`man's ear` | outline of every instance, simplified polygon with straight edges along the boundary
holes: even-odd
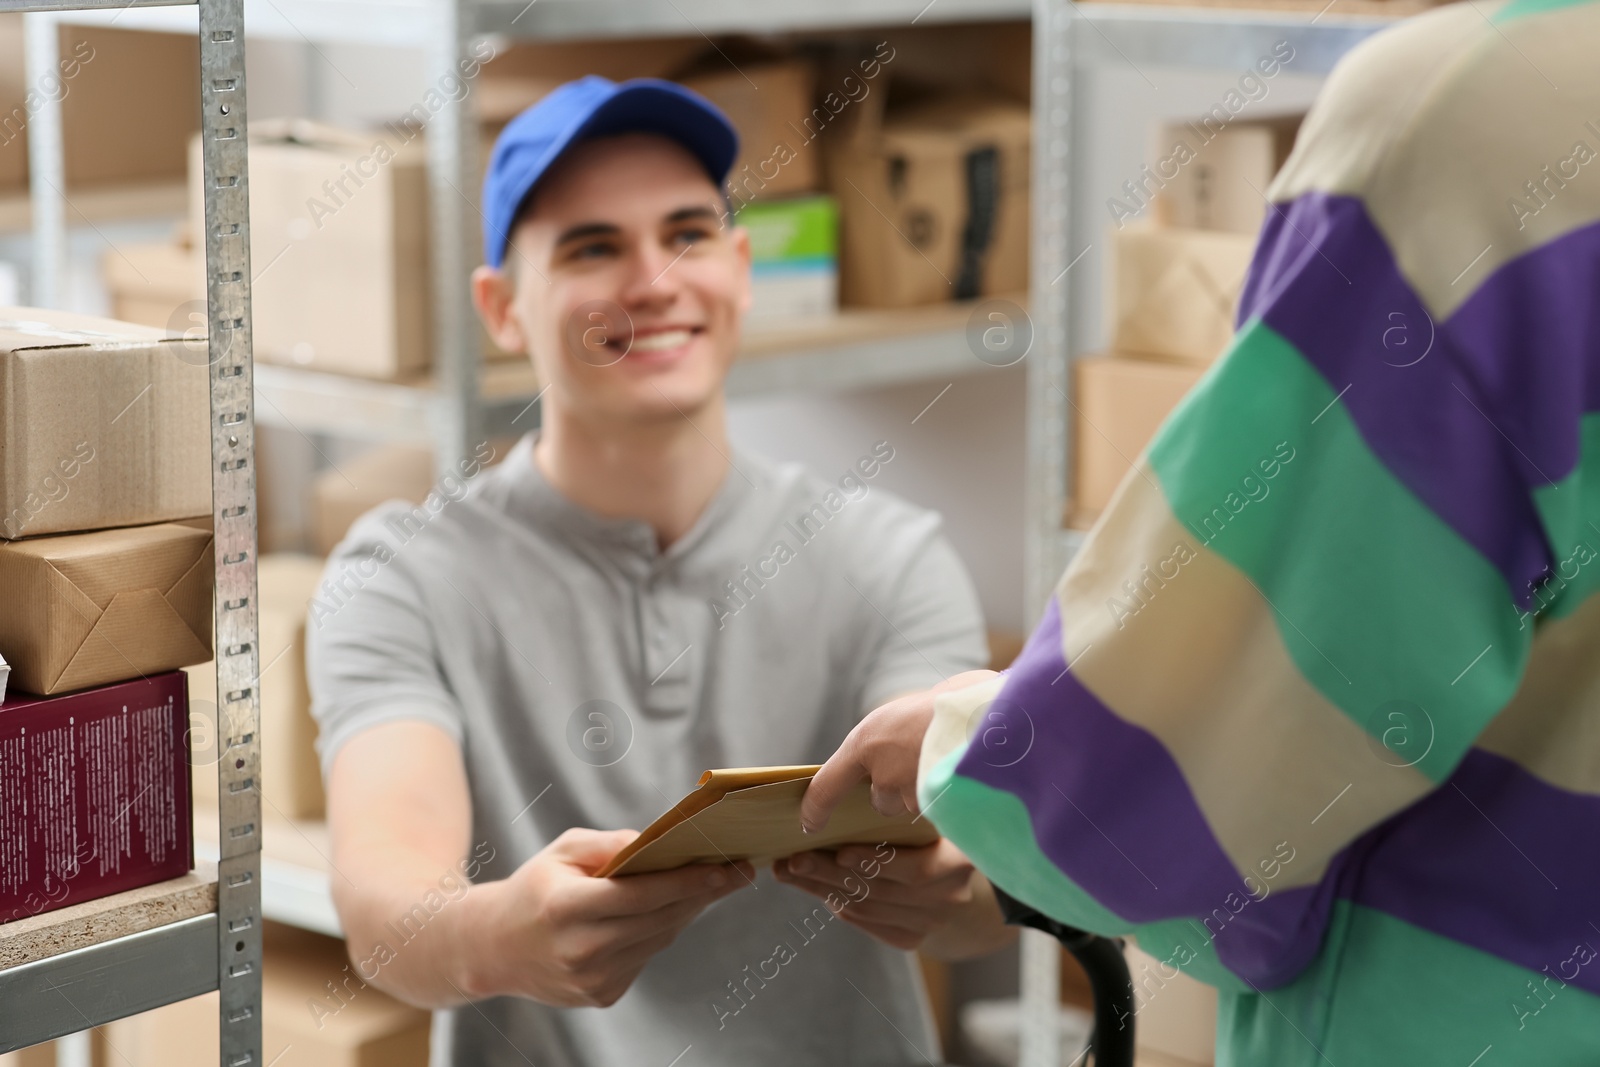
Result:
[[[480,264],[471,275],[471,287],[474,305],[490,336],[498,347],[507,352],[527,353],[527,341],[520,323],[512,311],[515,288],[514,279],[509,271]]]
[[[753,303],[753,296],[751,276],[752,256],[748,229],[740,224],[731,227],[730,236],[735,254],[741,265],[742,280],[741,284],[740,313],[748,312]]]

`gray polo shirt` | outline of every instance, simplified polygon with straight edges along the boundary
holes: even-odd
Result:
[[[823,762],[862,714],[888,698],[986,663],[981,616],[973,586],[932,512],[912,506],[873,484],[894,449],[884,441],[831,479],[735,450],[734,467],[693,529],[663,553],[645,522],[598,518],[557,493],[533,463],[531,434],[452,499],[437,491],[420,509],[393,501],[363,516],[333,554],[308,622],[308,667],[325,771],[342,742],[371,725],[402,719],[432,722],[460,743],[470,784],[475,856],[491,855],[476,880],[502,879],[568,827],[642,828],[690,789],[705,768]],[[536,1064],[540,1067],[745,1067],[750,1064],[920,1065],[940,1055],[915,957],[873,941],[764,869],[755,885],[714,904],[646,966],[627,993],[609,1008],[558,1009],[517,998],[497,998],[434,1014],[433,1067]]]

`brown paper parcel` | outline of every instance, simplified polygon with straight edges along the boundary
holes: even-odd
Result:
[[[212,533],[182,524],[159,524],[0,543],[0,651],[12,665],[12,686],[26,692],[48,695],[137,677],[202,662],[211,657]]]
[[[821,833],[803,833],[799,820],[800,800],[819,765],[713,770],[704,771],[697,789],[654,822],[596,873],[607,877],[672,869],[692,863],[749,859],[758,866],[800,852],[852,844],[923,846],[937,841],[940,835],[928,820],[909,814],[886,818],[871,807],[869,782],[858,783],[844,798]]]
[[[36,308],[0,307],[0,539],[169,521],[211,512],[208,366],[205,344],[168,336],[164,330]]]

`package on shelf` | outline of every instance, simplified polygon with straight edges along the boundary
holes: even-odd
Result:
[[[1141,197],[1150,193],[1150,184],[1156,184],[1154,217],[1165,225],[1219,230],[1255,235],[1264,221],[1267,209],[1266,190],[1291,151],[1303,114],[1221,122],[1214,116],[1158,126],[1153,171],[1157,180],[1136,191]],[[1123,203],[1132,210],[1137,197],[1131,195]]]
[[[187,730],[189,725],[185,675],[175,670],[136,680],[52,697],[13,695],[0,706],[0,913],[2,923],[180,876],[193,867]]]
[[[112,317],[120,321],[186,334],[195,347],[206,337],[206,296],[203,258],[179,238],[164,241],[123,243],[101,254],[101,270],[110,298]]]
[[[183,523],[164,523],[0,542],[0,642],[0,651],[11,665],[11,687],[28,693],[55,694],[204,662],[211,657],[213,560],[212,532]]]
[[[48,1042],[0,1055],[0,1067],[57,1067],[56,1050],[54,1043]]]
[[[1145,359],[1123,354],[1118,355],[1081,358],[1074,362],[1076,409],[1074,421],[1074,484],[1072,526],[1083,526],[1104,508],[1140,453],[1144,450],[1163,421],[1205,372],[1202,366]]]
[[[166,336],[164,331],[98,318],[35,308],[0,307],[0,444],[0,539],[152,522],[209,513],[211,504],[208,373],[205,347]]]
[[[428,1061],[429,1012],[399,1002],[361,980],[341,941],[267,922],[264,927],[261,1010],[263,1063],[332,1067],[425,1067]],[[216,1067],[219,1020],[217,993],[211,993],[106,1024],[102,1027],[116,1067]]]
[[[739,133],[739,153],[726,182],[735,211],[750,201],[814,192],[821,185],[821,156],[814,142],[832,115],[816,98],[818,73],[814,63],[803,57],[756,59],[734,58],[740,69],[729,68],[729,60],[711,49],[694,64],[677,75],[675,80],[710,100],[723,112]]]
[[[69,191],[95,185],[183,182],[185,143],[200,126],[197,40],[193,33],[174,34],[69,25],[59,26],[59,59],[56,69],[30,80],[24,61],[23,17],[19,14],[0,14],[0,192],[24,192],[28,185],[27,128],[48,94],[61,97],[63,114],[63,155]]]
[[[272,552],[258,557],[257,581],[260,724],[261,749],[259,789],[263,799],[264,814],[294,819],[320,819],[324,813],[324,794],[318,759],[313,745],[318,732],[310,713],[310,697],[305,668],[305,631],[308,608],[321,577],[324,561],[307,555]],[[191,706],[207,720],[190,738],[196,772],[194,790],[198,802],[216,802],[216,680],[214,660],[186,668],[190,681]]]
[[[593,73],[615,81],[636,77],[670,77],[706,49],[706,39],[698,35],[679,37],[642,37],[563,41],[556,43],[520,41],[507,45],[487,58],[472,89],[471,100],[478,118],[492,134],[527,107],[561,84]]]
[[[464,464],[461,483],[442,487],[431,448],[402,444],[380,445],[317,475],[311,486],[311,540],[315,551],[325,556],[342,540],[352,524],[365,513],[385,501],[400,500],[422,507],[431,495],[437,501],[447,501],[452,494],[458,494],[464,478],[501,461],[518,438],[514,435],[484,441]]]
[[[1174,228],[1138,224],[1111,231],[1112,277],[1108,292],[1111,301],[1112,345],[1116,350],[1148,356],[1208,364],[1225,350],[1234,333],[1234,318],[1254,247],[1254,236],[1240,233]]]
[[[428,367],[432,340],[425,155],[422,133],[393,125],[369,132],[340,129],[302,119],[254,121],[249,136],[249,202],[253,277],[252,314],[254,355],[257,360],[380,379],[412,377]],[[189,150],[190,227],[199,249],[204,229],[200,141],[195,137]]]
[[[737,213],[734,221],[748,230],[751,252],[752,305],[744,320],[747,326],[782,325],[836,314],[838,307],[838,207],[831,196],[817,195],[746,203]]]
[[[873,107],[883,94],[867,95],[838,139],[829,134],[828,186],[840,205],[840,302],[846,306],[902,307],[1027,289],[1031,121],[1028,108],[998,95],[964,93],[898,106]]]

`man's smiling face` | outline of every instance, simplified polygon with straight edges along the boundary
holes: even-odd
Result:
[[[747,231],[724,222],[720,191],[693,155],[672,140],[650,133],[628,133],[584,141],[572,147],[545,175],[516,223],[498,282],[506,307],[498,316],[479,283],[479,302],[494,338],[504,348],[529,352],[552,403],[585,420],[633,422],[685,417],[717,397],[738,345],[741,316],[750,304],[750,255]]]

